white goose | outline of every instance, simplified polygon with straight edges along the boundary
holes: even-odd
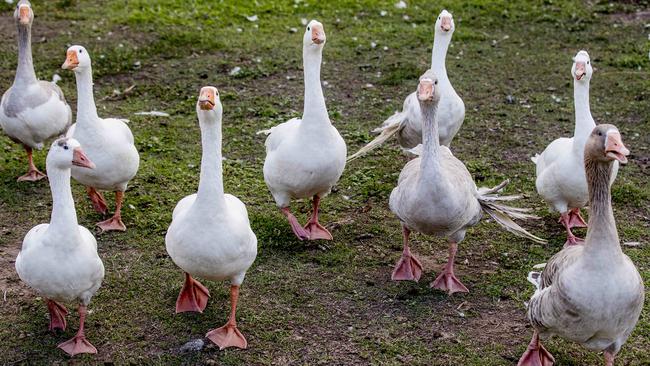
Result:
[[[172,222],[166,234],[166,249],[172,259],[185,273],[185,283],[177,300],[176,313],[190,311],[202,312],[207,305],[209,290],[191,276],[201,277],[211,280],[231,280],[231,313],[226,325],[208,332],[206,336],[221,348],[231,347],[246,348],[248,343],[236,326],[236,311],[240,287],[247,271],[257,256],[257,239],[250,226],[246,207],[237,197],[224,193],[222,177],[222,107],[217,89],[213,87],[203,87],[196,107],[201,129],[202,150],[201,169],[198,193],[183,198],[174,209]]]
[[[332,235],[318,222],[318,213],[320,200],[329,193],[340,177],[345,167],[347,148],[344,140],[329,119],[321,84],[320,75],[323,48],[326,41],[323,25],[313,19],[307,26],[303,39],[303,52],[305,87],[304,110],[302,119],[295,118],[263,132],[269,134],[265,144],[267,153],[264,168],[265,181],[275,200],[277,205],[288,220],[294,233],[300,240],[307,239],[313,240],[318,239],[332,240]],[[289,209],[291,198],[308,198],[313,196],[313,213],[304,230]]]
[[[506,185],[507,181],[492,189],[477,188],[469,172],[461,161],[454,157],[448,147],[440,145],[438,133],[437,105],[440,98],[439,82],[434,72],[429,69],[421,78],[416,92],[423,116],[423,136],[424,144],[420,150],[420,157],[412,160],[404,167],[399,177],[398,184],[390,196],[390,208],[402,223],[404,242],[403,253],[392,274],[392,280],[419,280],[423,267],[411,252],[408,245],[410,232],[414,230],[429,235],[449,237],[449,256],[447,265],[431,286],[449,293],[469,291],[454,275],[454,261],[458,245],[464,238],[466,230],[480,221],[483,211],[487,212],[500,224],[509,231],[539,242],[545,241],[529,233],[511,220],[510,217],[526,219],[535,217],[524,213],[528,210],[501,205],[495,202],[517,199],[517,196],[498,197],[495,193]]]
[[[77,166],[83,169],[93,169],[94,165],[86,156],[75,139],[62,138],[53,143],[47,157],[46,166],[51,188],[53,201],[51,220],[49,224],[41,224],[31,229],[24,238],[23,245],[15,263],[16,270],[21,280],[34,289],[46,299],[50,316],[49,330],[60,329],[65,330],[67,310],[60,302],[79,302],[78,310],[80,318],[79,330],[75,337],[57,346],[72,356],[79,353],[97,353],[95,347],[86,340],[84,333],[84,323],[87,312],[87,307],[92,297],[99,288],[104,276],[103,264],[97,253],[97,244],[95,238],[85,227],[78,225],[70,184],[71,166]]]
[[[23,145],[27,153],[29,166],[29,172],[18,178],[18,181],[38,181],[46,176],[37,169],[33,161],[33,149],[42,149],[45,141],[53,137],[63,135],[70,125],[72,120],[72,114],[62,91],[54,82],[40,81],[36,78],[32,59],[31,40],[31,29],[34,16],[30,2],[26,0],[20,0],[14,13],[18,31],[18,64],[15,79],[13,85],[2,97],[0,104],[0,125],[8,136],[13,140]]]
[[[591,350],[604,351],[606,365],[612,366],[616,355],[635,327],[643,307],[645,291],[643,281],[633,262],[621,250],[612,208],[610,186],[614,162],[626,163],[629,152],[622,143],[620,134],[615,126],[603,124],[597,126],[587,138],[584,154],[584,167],[588,184],[590,212],[588,229],[584,245],[568,246],[551,258],[541,274],[532,272],[528,279],[538,287],[528,306],[528,317],[534,329],[534,334],[527,350],[519,361],[518,366],[530,366],[549,365],[554,362],[552,355],[541,345],[539,337],[555,335],[580,344]]]
[[[593,70],[588,53],[580,50],[575,56],[571,71],[574,84],[575,126],[574,136],[570,138],[559,138],[555,140],[541,153],[532,158],[536,166],[536,185],[537,191],[552,208],[561,214],[560,221],[567,231],[567,240],[565,245],[572,245],[582,242],[584,239],[576,238],[570,229],[574,227],[586,227],[586,224],[580,215],[580,208],[586,206],[588,199],[588,191],[583,160],[585,144],[591,132],[596,125],[591,115],[589,103],[589,85]],[[612,183],[615,179],[618,169],[618,162],[613,165]]]
[[[72,168],[72,177],[86,187],[94,208],[99,212],[105,214],[107,210],[106,202],[97,189],[115,191],[116,207],[113,217],[96,224],[104,231],[114,230],[125,231],[126,228],[121,218],[121,209],[123,202],[123,198],[128,182],[136,175],[139,165],[139,155],[134,144],[134,139],[131,131],[124,121],[112,118],[104,119],[98,116],[93,94],[93,87],[91,61],[89,54],[84,47],[76,45],[68,48],[66,60],[61,68],[75,71],[78,92],[77,121],[69,130],[68,135],[78,140],[85,148],[89,157],[96,163],[96,169],[88,170]]]
[[[454,137],[459,130],[463,122],[465,114],[465,105],[454,89],[447,75],[445,59],[455,27],[452,14],[444,9],[439,15],[435,24],[435,31],[432,55],[431,68],[438,77],[440,98],[437,116],[439,127],[439,134],[440,144],[449,147]],[[399,143],[405,149],[413,148],[422,142],[422,115],[416,93],[411,93],[404,102],[402,111],[396,113],[384,122],[382,126],[373,131],[380,133],[374,140],[349,157],[348,161],[361,157],[381,144],[395,134]]]

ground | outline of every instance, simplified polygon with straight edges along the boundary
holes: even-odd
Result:
[[[86,334],[100,352],[96,355],[75,357],[75,363],[130,363],[248,365],[380,364],[463,365],[513,365],[525,349],[531,334],[523,304],[534,291],[526,279],[527,272],[559,251],[565,238],[562,228],[535,192],[532,156],[556,138],[573,132],[571,59],[580,48],[589,51],[596,69],[591,84],[591,108],[597,122],[617,124],[632,155],[613,186],[613,201],[621,242],[641,244],[622,247],[637,265],[646,283],[650,283],[650,191],[647,166],[650,158],[649,4],[647,0],[610,3],[602,1],[408,1],[405,9],[395,7],[396,1],[199,1],[164,0],[100,1],[34,1],[33,53],[38,77],[48,80],[56,73],[72,107],[77,106],[73,73],[60,69],[68,45],[83,44],[94,61],[95,91],[100,116],[128,117],[141,157],[140,171],[126,192],[125,233],[96,234],[107,278],[90,305]],[[526,197],[517,204],[530,207],[542,219],[523,226],[550,241],[542,246],[508,234],[487,218],[467,234],[456,259],[457,273],[472,292],[449,297],[428,287],[446,260],[446,245],[443,239],[414,235],[413,249],[422,259],[426,271],[420,283],[390,282],[390,272],[401,251],[400,224],[387,208],[388,196],[406,159],[393,142],[348,166],[333,193],[323,201],[322,220],[334,235],[334,242],[297,242],[274,204],[263,180],[264,138],[254,133],[302,114],[301,41],[304,21],[314,18],[323,23],[327,34],[322,75],[329,114],[352,152],[372,138],[370,131],[398,109],[430,62],[434,19],[444,7],[454,14],[456,29],[447,59],[449,77],[466,104],[466,120],[451,147],[481,185],[490,186],[510,177],[507,193],[521,193]],[[228,284],[204,281],[213,295],[204,314],[174,315],[174,303],[184,277],[165,252],[164,238],[175,202],[197,189],[201,148],[194,106],[201,85],[219,87],[224,107],[224,188],[247,203],[252,225],[259,241],[259,256],[243,283],[237,322],[250,343],[247,351],[208,346],[199,352],[180,352],[182,345],[225,323],[228,313]],[[26,168],[23,149],[3,136],[0,148],[0,364],[61,364],[70,361],[55,345],[72,336],[79,322],[69,315],[69,330],[55,334],[48,332],[44,300],[19,281],[13,264],[27,230],[50,219],[51,198],[46,180],[33,184],[14,181]],[[1,3],[0,90],[11,86],[17,61],[13,5]],[[641,319],[618,359],[617,365],[650,365],[650,306],[647,301]],[[601,365],[603,356],[557,338],[546,343],[560,365]],[[72,182],[80,224],[90,228],[102,218],[93,211],[81,185]],[[310,208],[308,201],[292,205],[304,223]],[[153,110],[166,111],[171,117],[138,116],[133,113]],[[46,152],[37,152],[36,164],[43,169]]]

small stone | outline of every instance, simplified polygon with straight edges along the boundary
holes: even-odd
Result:
[[[509,104],[514,104],[516,100],[515,99],[512,95],[507,95],[506,98],[506,103]]]
[[[203,339],[196,339],[188,342],[181,346],[180,351],[183,352],[196,352],[202,350],[204,346],[204,342]]]

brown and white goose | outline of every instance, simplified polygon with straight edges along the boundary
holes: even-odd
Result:
[[[629,150],[623,145],[619,131],[614,125],[602,124],[594,128],[585,145],[584,162],[588,186],[590,213],[587,234],[584,245],[568,246],[551,258],[541,274],[533,272],[529,273],[529,280],[537,286],[537,290],[529,302],[528,317],[534,329],[534,334],[528,348],[519,361],[518,366],[552,365],[554,358],[541,344],[539,337],[555,335],[580,344],[589,349],[604,352],[606,365],[611,366],[615,357],[633,330],[639,318],[644,302],[644,285],[636,266],[621,249],[611,203],[610,183],[614,162],[626,163]]]

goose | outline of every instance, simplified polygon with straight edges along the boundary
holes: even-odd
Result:
[[[438,135],[437,108],[440,98],[439,80],[433,70],[429,70],[421,76],[416,94],[420,104],[423,122],[423,144],[411,151],[421,156],[408,162],[400,173],[398,184],[391,193],[389,201],[390,210],[401,220],[403,235],[403,253],[392,274],[392,280],[419,280],[422,272],[422,266],[418,259],[411,253],[409,246],[409,234],[414,230],[424,234],[449,237],[449,255],[448,262],[431,287],[452,293],[469,291],[454,275],[454,262],[458,244],[463,240],[467,229],[480,221],[483,210],[490,215],[507,230],[538,242],[545,241],[529,233],[510,219],[510,217],[525,219],[537,217],[525,213],[527,209],[506,206],[496,202],[518,199],[518,196],[505,196],[501,197],[495,194],[509,183],[505,181],[493,189],[477,188],[469,172],[463,163],[453,156],[449,148],[440,144]]]
[[[585,143],[584,166],[588,186],[590,213],[586,239],[583,245],[567,246],[550,259],[541,273],[531,272],[528,277],[537,288],[528,305],[528,318],[535,331],[528,348],[519,361],[518,366],[548,365],[554,362],[552,355],[541,345],[540,338],[555,335],[580,344],[591,350],[603,351],[607,366],[613,365],[614,359],[636,325],[643,307],[645,288],[641,277],[634,264],[621,248],[612,209],[610,186],[615,162],[626,163],[629,150],[623,145],[620,133],[614,125],[602,124],[594,128]]]
[[[139,155],[135,146],[132,132],[123,120],[111,118],[105,119],[98,116],[93,94],[93,86],[91,60],[88,52],[83,46],[73,45],[67,51],[66,60],[62,66],[63,69],[72,70],[75,74],[78,95],[77,122],[68,130],[68,135],[78,140],[85,148],[89,157],[96,163],[96,168],[92,170],[85,170],[73,167],[72,176],[75,180],[87,187],[87,192],[96,211],[105,214],[107,210],[106,202],[101,194],[97,190],[106,190],[115,191],[116,210],[112,218],[96,224],[103,231],[125,231],[126,227],[121,218],[121,209],[128,182],[136,175],[139,165]]]
[[[443,10],[439,15],[435,24],[435,31],[431,65],[431,69],[438,77],[440,96],[437,116],[439,127],[439,134],[440,144],[449,147],[453,139],[459,130],[463,122],[465,114],[465,107],[462,99],[458,96],[449,79],[446,68],[446,56],[455,28],[454,20],[450,12]],[[390,117],[378,128],[372,132],[380,133],[374,140],[349,157],[348,161],[358,158],[379,146],[395,134],[402,148],[411,149],[422,143],[422,114],[420,110],[420,105],[415,92],[409,95],[404,102],[402,110]]]
[[[551,209],[558,211],[561,215],[559,222],[564,226],[567,232],[567,240],[565,245],[575,245],[583,242],[582,238],[577,238],[570,229],[574,227],[586,227],[586,223],[580,214],[580,208],[585,207],[588,200],[588,190],[583,161],[584,150],[585,144],[591,132],[596,125],[590,111],[589,100],[589,85],[593,72],[589,54],[582,49],[575,56],[571,71],[574,86],[575,126],[573,138],[559,138],[550,143],[542,153],[534,156],[532,160],[536,165],[536,190],[548,204]],[[618,172],[618,162],[614,163],[611,178],[612,184]]]
[[[30,2],[26,0],[20,0],[17,5],[14,14],[18,31],[18,65],[13,85],[4,94],[0,102],[0,125],[6,134],[14,141],[23,145],[28,157],[29,171],[24,175],[18,178],[18,181],[38,181],[46,176],[37,169],[33,161],[33,149],[41,150],[46,140],[54,137],[63,135],[71,125],[72,115],[70,108],[61,89],[57,86],[55,82],[39,81],[36,76],[33,64],[31,45],[31,31],[34,15]]]
[[[326,38],[323,26],[320,22],[313,20],[307,25],[303,39],[304,81],[305,86],[304,109],[302,119],[295,118],[260,133],[268,134],[265,144],[267,153],[263,169],[265,181],[277,205],[288,220],[294,234],[300,240],[332,239],[331,233],[319,223],[319,210],[320,200],[328,194],[340,178],[345,167],[347,150],[345,142],[329,118],[321,85],[320,76],[322,53]],[[304,229],[289,209],[291,198],[308,198],[313,196],[313,213]]]
[[[175,264],[185,272],[185,283],[176,301],[176,313],[187,312],[203,312],[207,304],[209,293],[208,289],[191,276],[196,276],[212,280],[230,280],[231,313],[227,323],[222,327],[209,331],[206,337],[223,349],[230,346],[247,349],[247,341],[236,326],[236,312],[240,287],[247,271],[257,256],[257,239],[250,227],[246,206],[235,196],[224,193],[222,173],[222,115],[223,109],[217,88],[208,86],[201,89],[196,108],[200,125],[202,149],[201,169],[198,193],[187,196],[178,202],[173,212],[173,217],[165,238],[167,251]]]
[[[78,302],[79,326],[77,334],[71,339],[57,346],[72,356],[81,353],[97,353],[96,348],[85,338],[84,327],[88,304],[101,285],[104,275],[104,266],[97,252],[97,244],[95,238],[85,227],[78,225],[76,213],[70,185],[71,167],[76,166],[83,169],[94,169],[94,164],[84,153],[78,141],[70,138],[60,138],[52,144],[46,160],[46,167],[52,193],[53,203],[50,223],[37,225],[28,232],[23,241],[22,248],[15,261],[15,267],[20,279],[46,299],[50,317],[49,330],[61,329],[65,331],[67,310],[61,302]]]

